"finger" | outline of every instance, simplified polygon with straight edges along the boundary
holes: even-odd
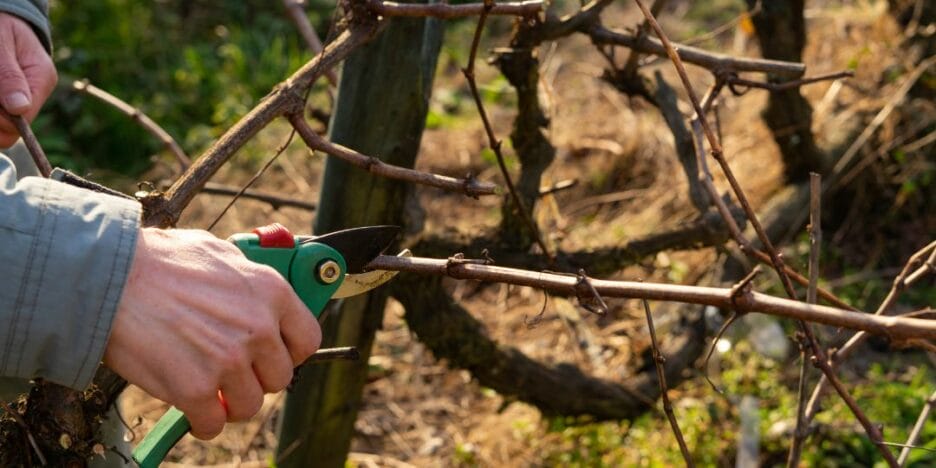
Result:
[[[264,392],[273,393],[283,390],[290,382],[293,376],[294,365],[290,353],[278,335],[274,340],[270,340],[261,347],[258,347],[255,356],[262,358],[254,363],[253,370]]]
[[[19,138],[19,134],[15,132],[11,133],[5,130],[1,124],[0,127],[0,149],[8,148],[14,144],[17,140]],[[0,122],[5,123],[5,121],[0,117]]]
[[[217,395],[209,392],[207,395],[187,405],[178,405],[178,408],[185,414],[191,425],[191,434],[195,437],[202,440],[208,440],[212,439],[221,433],[227,418],[226,413]]]
[[[30,110],[32,99],[28,83],[12,46],[13,42],[12,37],[4,37],[12,33],[5,31],[0,34],[0,42],[6,43],[0,46],[0,102],[8,113],[15,115],[21,115]]]
[[[281,335],[295,366],[299,365],[315,352],[321,346],[322,333],[318,322],[315,317],[295,294],[290,294],[283,302],[287,303],[284,307],[280,324]]]
[[[22,69],[29,87],[31,98],[31,106],[29,111],[24,115],[30,120],[37,115],[42,105],[48,98],[54,90],[58,79],[57,71],[51,59],[44,51],[34,54],[28,62],[22,64]]]
[[[227,421],[232,422],[248,420],[260,410],[263,400],[263,391],[256,377],[252,371],[235,374],[228,374],[221,384],[221,393],[227,407]]]

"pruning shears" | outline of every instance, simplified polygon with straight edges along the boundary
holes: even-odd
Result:
[[[246,233],[235,234],[228,239],[238,247],[249,260],[271,266],[287,279],[299,297],[318,319],[329,300],[354,296],[371,290],[390,280],[397,272],[377,270],[364,272],[365,265],[379,255],[393,242],[399,231],[397,226],[372,226],[339,231],[316,237],[293,235],[281,224],[271,224]],[[172,406],[143,439],[133,452],[133,458],[141,468],[157,468],[171,448],[190,430],[191,426],[184,413]],[[409,252],[405,251],[399,255],[408,256]]]

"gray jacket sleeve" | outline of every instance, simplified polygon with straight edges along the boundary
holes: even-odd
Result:
[[[38,377],[78,389],[86,388],[100,363],[135,250],[140,216],[140,206],[137,202],[92,192],[47,179],[28,177],[18,182],[11,161],[0,154],[0,375],[30,379]]]
[[[48,17],[48,0],[0,0],[0,12],[4,12],[16,15],[30,23],[37,32],[47,51],[51,51],[51,32]]]

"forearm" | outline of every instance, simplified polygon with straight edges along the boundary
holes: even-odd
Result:
[[[140,206],[136,202],[94,193],[49,180],[29,177],[17,183],[11,162],[5,157],[0,157],[0,274],[3,279],[0,283],[0,375],[27,378],[41,377],[70,387],[83,388],[89,383],[101,359],[131,263],[139,227]]]
[[[47,51],[51,51],[51,30],[48,16],[49,0],[0,0],[0,12],[6,12],[20,17],[28,22],[36,31]]]

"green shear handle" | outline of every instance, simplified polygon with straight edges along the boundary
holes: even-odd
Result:
[[[315,316],[319,317],[327,302],[339,288],[344,280],[347,269],[344,257],[336,250],[328,245],[291,236],[283,229],[271,236],[265,231],[258,234],[237,234],[228,239],[240,248],[247,258],[255,262],[270,265],[289,281],[296,293]],[[133,458],[141,468],[157,468],[169,451],[191,428],[190,422],[180,410],[172,406],[144,438],[133,452]],[[283,230],[289,238],[284,240]]]

